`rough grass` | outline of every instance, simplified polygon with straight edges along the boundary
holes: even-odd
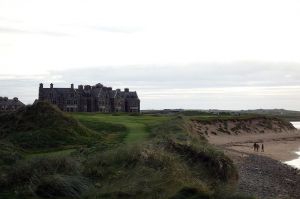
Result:
[[[3,165],[9,165],[13,164],[17,161],[23,158],[23,154],[20,150],[10,143],[9,142],[1,141],[0,142],[0,166]]]
[[[146,146],[140,146],[122,147],[117,150],[103,152],[89,158],[85,165],[85,175],[95,179],[94,181],[98,188],[97,198],[169,198],[184,186],[194,187],[200,192],[204,192],[206,193],[211,191],[204,180],[200,178],[202,172],[202,167],[197,167],[198,171],[189,166],[187,162],[181,158],[179,154],[170,153],[157,145],[148,145]],[[198,176],[194,174],[199,174]]]
[[[246,114],[248,115],[232,116],[193,116],[188,118],[193,121],[205,122],[209,124],[212,123],[217,122],[221,122],[225,123],[229,121],[249,121],[254,120],[261,119],[268,123],[276,121],[277,122],[284,126],[287,126],[292,129],[296,129],[291,125],[291,123],[286,120],[278,118],[279,117],[270,116],[254,115]]]
[[[185,116],[168,116],[115,114],[75,113],[71,115],[80,121],[80,124],[75,120],[78,125],[89,131],[86,137],[101,136],[97,142],[90,142],[84,146],[59,150],[51,148],[47,152],[33,153],[20,160],[15,161],[8,167],[3,168],[4,175],[0,175],[0,198],[30,198],[34,199],[47,198],[84,198],[89,199],[100,198],[137,198],[146,199],[155,198],[159,199],[172,198],[204,198],[215,199],[221,196],[225,199],[246,197],[234,196],[234,190],[237,179],[237,172],[231,160],[226,157],[223,152],[217,150],[200,137],[196,137],[190,133]],[[3,132],[5,139],[12,132]],[[46,125],[38,124],[40,129],[47,128]],[[65,147],[73,146],[68,143],[61,143]],[[63,113],[63,118],[73,118]]]
[[[95,186],[98,186],[97,198],[168,198],[173,197],[185,187],[194,188],[198,194],[208,195],[211,199],[221,192],[224,194],[229,195],[234,192],[234,187],[237,180],[237,173],[232,161],[221,152],[208,145],[207,143],[189,138],[183,128],[182,119],[178,118],[153,127],[152,140],[138,144],[125,145],[113,150],[97,152],[89,156],[85,163],[84,175],[94,180]]]
[[[57,108],[45,102],[38,102],[37,104],[23,108],[16,112],[0,115],[0,138],[8,140],[14,144],[24,149],[44,149],[60,147],[68,145],[80,145],[89,143],[92,139],[97,140],[97,134],[96,134],[81,124],[76,120],[62,112]]]
[[[7,170],[6,175],[1,176],[0,181],[0,191],[2,194],[7,192],[16,193],[13,195],[25,198],[36,195],[48,198],[59,197],[67,197],[78,198],[86,193],[93,187],[86,178],[80,175],[81,173],[81,162],[75,159],[68,157],[54,157],[48,158],[42,157],[44,158],[26,159],[18,162],[13,166]]]
[[[39,196],[43,197],[44,198],[67,197],[76,198],[81,198],[90,191],[90,183],[84,178],[76,176],[69,176],[61,175],[55,174],[57,175],[52,175],[43,177],[41,178],[39,183],[36,188],[35,193]]]

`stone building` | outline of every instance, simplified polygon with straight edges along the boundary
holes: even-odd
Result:
[[[140,112],[140,101],[136,92],[134,91],[130,91],[126,87],[123,92],[119,89],[114,90],[110,87],[106,87],[99,83],[93,86],[87,85],[80,85],[75,89],[73,84],[68,88],[55,88],[51,82],[50,88],[44,88],[41,82],[39,89],[39,101],[47,101],[58,106],[62,110],[68,112]]]
[[[26,106],[20,101],[19,101],[17,97],[15,97],[12,99],[8,99],[8,97],[0,97],[0,111],[14,111],[20,108]]]

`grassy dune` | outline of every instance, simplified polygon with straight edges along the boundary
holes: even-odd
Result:
[[[3,174],[0,178],[0,198],[30,198],[34,199],[49,198],[83,198],[87,199],[104,198],[128,198],[145,199],[156,198],[160,199],[201,198],[215,199],[220,198],[229,199],[245,197],[235,195],[235,188],[238,178],[233,162],[220,151],[209,145],[201,136],[189,130],[190,117],[186,116],[169,115],[143,115],[84,113],[65,114],[44,104],[43,113],[36,110],[32,116],[25,111],[25,116],[14,115],[14,117],[20,116],[19,120],[23,121],[20,129],[17,122],[13,128],[9,122],[0,126],[4,135],[1,139],[3,154],[16,154],[12,160],[3,159],[0,163],[0,170]],[[74,142],[64,141],[70,139],[69,132],[74,126],[68,124],[74,124],[85,131],[82,138],[85,142],[77,142],[77,133]],[[27,146],[37,141],[25,143],[31,138],[31,130],[40,131],[39,136],[46,144],[44,148],[38,143],[31,151]],[[22,133],[22,144],[19,139],[14,140],[15,136]],[[57,132],[58,130],[61,136],[48,138]],[[34,114],[42,115],[45,119],[37,119]],[[31,129],[24,128],[24,124],[31,124]],[[52,119],[47,118],[47,108]],[[36,119],[36,124],[32,124],[32,118]],[[56,143],[54,146],[50,142]]]
[[[100,138],[99,136],[70,116],[62,112],[56,107],[44,102],[40,102],[34,105],[25,107],[15,112],[0,115],[0,137],[2,140],[6,140],[25,150],[45,150],[56,148],[64,147],[68,145],[84,145]]]

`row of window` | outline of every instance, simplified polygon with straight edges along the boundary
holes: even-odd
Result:
[[[54,96],[53,93],[49,93],[50,98],[52,98]],[[76,96],[72,93],[68,96],[71,97],[72,97],[72,98]]]
[[[17,106],[11,106],[9,107],[5,106],[1,106],[1,109],[2,111],[7,110],[15,110],[19,107]]]
[[[78,101],[77,103],[77,100],[73,101],[74,100],[67,100],[67,105],[77,105]],[[52,105],[53,104],[57,104],[57,101],[55,100],[51,100]]]
[[[66,110],[66,112],[76,112],[77,110],[77,108],[75,108],[69,107],[71,108],[67,107]]]
[[[77,100],[72,101],[74,100],[67,100],[67,104],[70,105],[74,105],[72,104],[77,105],[78,101],[77,103]]]

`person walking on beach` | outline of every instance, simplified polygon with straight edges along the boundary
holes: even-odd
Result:
[[[264,144],[262,142],[261,151],[262,152],[264,152]]]
[[[253,145],[253,146],[255,152],[257,148],[257,144],[256,141]]]

